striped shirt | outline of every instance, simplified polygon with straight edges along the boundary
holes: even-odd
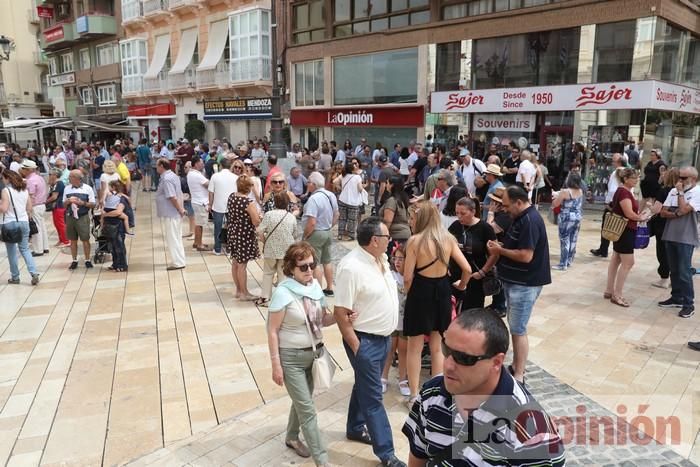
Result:
[[[427,465],[448,467],[479,466],[565,466],[564,446],[555,426],[544,410],[524,387],[516,383],[512,376],[502,368],[499,382],[491,397],[470,413],[466,421],[460,415],[452,396],[445,388],[442,375],[435,377],[425,383],[403,427],[402,431],[409,441],[411,453],[417,458],[429,460]],[[445,450],[451,446],[451,453]]]

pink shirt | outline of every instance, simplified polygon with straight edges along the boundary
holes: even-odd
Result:
[[[33,206],[46,204],[47,194],[47,185],[42,176],[34,172],[26,178],[27,189],[31,198]]]

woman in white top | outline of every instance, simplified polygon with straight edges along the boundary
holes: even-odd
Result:
[[[20,284],[20,277],[17,249],[23,258],[31,277],[31,285],[38,285],[39,277],[29,246],[29,238],[30,234],[29,219],[32,214],[32,205],[26,183],[20,175],[15,172],[2,168],[2,178],[5,186],[0,194],[0,213],[2,213],[2,229],[5,234],[15,237],[16,241],[8,241],[4,238],[11,275],[8,284]]]
[[[109,186],[110,182],[115,181],[120,181],[119,173],[116,173],[116,166],[114,162],[110,160],[106,160],[103,164],[103,172],[100,178],[100,185],[98,195],[98,209],[101,209],[104,204],[104,200],[109,192]]]
[[[404,147],[400,152],[399,163],[400,166],[399,171],[400,174],[403,178],[405,184],[410,174],[409,159],[410,154],[408,148]]]
[[[174,144],[171,142],[166,145],[168,146],[163,146],[160,152],[160,156],[166,158],[170,161],[174,160],[175,154],[175,148]]]
[[[362,176],[354,172],[358,164],[356,159],[346,163],[341,181],[341,185],[340,194],[338,198],[339,213],[338,232],[338,240],[342,241],[345,237],[352,242],[355,238],[359,215],[359,211],[363,204],[362,193],[364,188]]]

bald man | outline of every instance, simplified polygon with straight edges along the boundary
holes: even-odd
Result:
[[[95,197],[94,190],[88,185],[82,183],[83,175],[80,170],[71,170],[69,176],[69,184],[64,190],[63,199],[63,203],[66,213],[66,235],[70,242],[70,246],[72,258],[72,262],[69,269],[74,271],[78,266],[78,240],[82,241],[86,268],[93,268],[90,255],[91,251],[90,238],[90,214],[95,205]]]

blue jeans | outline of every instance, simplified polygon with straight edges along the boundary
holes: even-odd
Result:
[[[19,226],[22,233],[21,241],[18,244],[10,243],[5,244],[10,267],[11,278],[16,280],[20,278],[20,274],[18,262],[18,249],[26,264],[28,270],[31,275],[38,274],[35,265],[29,246],[29,222],[25,221],[15,222],[17,221],[4,224],[11,229]]]
[[[561,252],[559,265],[563,267],[569,267],[573,262],[576,251],[578,233],[579,235],[581,221],[577,219],[560,218],[558,225],[560,241],[560,246]]]
[[[356,356],[344,340],[343,342],[347,355],[355,374],[355,378],[348,410],[346,429],[347,434],[358,434],[363,432],[365,425],[371,437],[374,454],[382,461],[390,459],[394,454],[393,438],[389,421],[383,402],[381,379],[383,369],[391,343],[391,338],[357,332],[360,343]]]
[[[670,268],[671,290],[671,298],[684,306],[692,306],[694,302],[694,296],[693,275],[691,269],[692,265],[691,262],[694,249],[692,245],[670,241],[664,241],[666,252]]]
[[[522,336],[527,334],[527,327],[534,305],[542,290],[542,286],[527,286],[515,284],[507,282],[503,282],[508,304],[507,315],[511,335]]]
[[[213,210],[212,213],[214,224],[214,251],[221,254],[221,244],[220,235],[222,230],[225,213],[219,213]]]

